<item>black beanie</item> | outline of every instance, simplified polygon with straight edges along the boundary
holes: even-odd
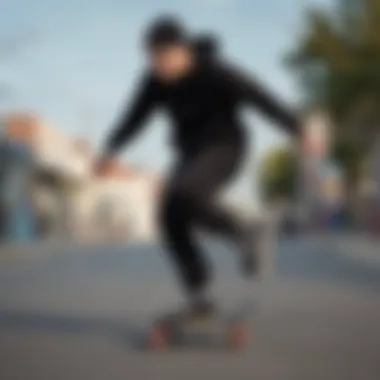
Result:
[[[144,44],[148,48],[154,48],[171,44],[180,43],[186,43],[188,39],[187,33],[183,24],[177,19],[173,17],[165,16],[167,17],[161,17],[153,21],[146,31]]]

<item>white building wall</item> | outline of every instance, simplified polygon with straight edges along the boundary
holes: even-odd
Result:
[[[37,161],[40,166],[57,172],[71,180],[80,181],[87,179],[90,171],[90,158],[78,150],[74,140],[56,128],[52,127],[48,124],[41,121],[38,125],[34,143],[35,143],[35,150]]]
[[[77,198],[77,220],[81,220],[81,223],[94,226],[95,230],[98,228],[98,235],[103,235],[112,234],[113,230],[118,229],[118,234],[126,239],[139,240],[151,240],[156,238],[156,221],[155,214],[157,201],[155,192],[156,186],[156,179],[146,174],[142,174],[129,178],[121,179],[95,178],[82,188]],[[107,220],[106,223],[102,223],[100,216],[101,209],[108,202],[110,207],[111,220]]]

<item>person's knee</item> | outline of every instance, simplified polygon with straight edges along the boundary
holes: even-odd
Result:
[[[201,202],[201,194],[189,186],[186,186],[184,183],[173,188],[171,192],[171,200],[174,206],[175,207],[182,210],[189,210],[194,207]]]
[[[160,224],[164,227],[170,228],[171,229],[176,226],[182,225],[185,220],[186,220],[185,215],[185,201],[180,197],[175,194],[171,194],[163,203],[160,210],[159,217]]]
[[[190,189],[183,186],[175,186],[171,190],[167,195],[162,205],[159,217],[161,224],[170,228],[188,223],[191,219],[192,215],[194,214],[198,204],[201,203],[198,196]]]

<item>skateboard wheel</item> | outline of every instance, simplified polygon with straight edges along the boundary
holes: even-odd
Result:
[[[168,334],[166,326],[161,324],[156,324],[151,331],[149,336],[149,340],[148,344],[150,349],[158,351],[160,350],[164,350],[168,345]]]
[[[249,330],[247,326],[245,324],[241,323],[235,323],[237,324],[233,324],[230,328],[229,335],[229,347],[234,350],[240,350],[244,348],[248,343],[249,335]]]

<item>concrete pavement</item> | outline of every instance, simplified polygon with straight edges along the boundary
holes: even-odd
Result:
[[[63,251],[34,260],[20,260],[16,263],[4,262],[0,265],[0,380],[91,379],[225,379],[324,380],[376,380],[380,378],[380,263],[346,253],[342,246],[332,244],[331,240],[310,238],[294,242],[282,242],[276,255],[277,275],[260,285],[248,285],[238,280],[235,261],[229,251],[217,244],[209,245],[210,260],[217,265],[215,292],[222,306],[227,307],[239,301],[243,291],[254,300],[257,308],[252,317],[253,343],[249,350],[239,354],[213,350],[196,350],[188,349],[160,354],[146,353],[139,348],[152,318],[182,301],[169,262],[159,249],[150,246],[92,248],[85,254]]]

